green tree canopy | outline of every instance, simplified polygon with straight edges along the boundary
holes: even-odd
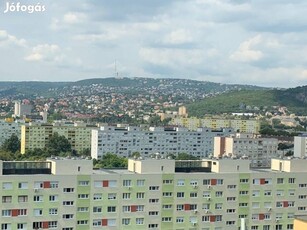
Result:
[[[16,134],[12,134],[11,137],[4,141],[4,142],[1,147],[2,150],[10,152],[15,153],[20,150],[20,140],[18,138]]]
[[[175,159],[178,160],[195,160],[200,159],[196,157],[186,153],[179,153]]]
[[[52,155],[59,155],[60,153],[67,152],[71,152],[71,145],[68,140],[65,136],[60,136],[58,133],[54,133],[49,139],[45,147],[47,152]]]
[[[115,154],[110,153],[106,153],[108,154],[103,155],[102,160],[95,160],[94,163],[94,167],[97,168],[126,168],[128,164],[128,162],[127,158],[120,157]]]

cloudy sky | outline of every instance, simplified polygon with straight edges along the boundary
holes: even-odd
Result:
[[[74,81],[83,79],[115,76],[114,64],[116,59],[118,75],[122,77],[184,78],[226,83],[250,84],[275,87],[293,87],[307,84],[307,0],[301,0],[106,0],[35,0],[18,0],[23,5],[39,4],[45,6],[46,11],[30,13],[17,11],[4,13],[7,4],[17,4],[18,1],[1,0],[0,19],[0,81]]]

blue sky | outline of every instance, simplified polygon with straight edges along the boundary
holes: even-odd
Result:
[[[18,1],[9,1],[1,0],[0,19],[0,81],[74,81],[89,78],[99,78],[114,76],[114,63],[116,59],[119,76],[126,77],[184,78],[225,83],[249,84],[276,87],[293,87],[307,84],[307,1],[301,0],[168,0],[68,0],[63,1],[55,0],[20,0],[21,5],[29,5],[39,3],[46,7],[46,11],[29,14],[25,12],[12,12],[4,13],[7,2],[17,4]]]

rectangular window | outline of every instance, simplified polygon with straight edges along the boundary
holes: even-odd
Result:
[[[130,218],[123,218],[122,221],[122,225],[130,225]]]
[[[173,180],[163,180],[163,184],[173,184]]]
[[[78,194],[78,199],[88,199],[89,198],[89,194]]]
[[[89,186],[89,183],[91,182],[87,181],[78,181],[78,185],[81,186]]]
[[[51,195],[50,194],[49,199],[50,202],[54,202],[58,201],[58,195]]]
[[[109,206],[108,205],[107,210],[108,213],[112,213],[116,212],[116,206]]]
[[[12,196],[2,196],[2,203],[11,203],[12,201]]]
[[[36,195],[33,197],[33,201],[36,202],[42,202],[43,200],[43,196],[41,195]]]
[[[295,178],[289,178],[288,181],[289,184],[294,184],[295,182]]]
[[[131,193],[123,193],[123,200],[129,200],[131,197]]]
[[[138,187],[142,187],[145,186],[145,180],[137,180],[137,185]]]
[[[78,207],[77,210],[79,212],[88,212],[89,210],[89,208],[87,207]]]
[[[102,206],[94,206],[93,209],[93,213],[102,213]]]
[[[131,180],[123,180],[123,186],[126,187],[131,187],[132,185]]]
[[[74,192],[74,188],[64,188],[63,191],[65,193],[73,193]]]
[[[12,183],[10,182],[3,182],[2,185],[3,190],[11,190],[13,187]]]
[[[177,182],[177,186],[184,186],[185,184],[185,183],[184,179],[179,179]]]
[[[49,215],[57,215],[58,213],[58,209],[56,208],[50,208],[49,211]]]
[[[159,186],[149,186],[149,190],[151,191],[155,191],[159,190]]]
[[[145,193],[143,192],[137,192],[136,194],[136,198],[139,199],[144,199],[145,197]]]
[[[102,200],[102,193],[95,193],[93,196],[93,200]]]
[[[21,189],[28,189],[28,182],[19,182],[18,184],[18,188]]]
[[[184,192],[177,192],[177,198],[184,198]]]
[[[109,193],[108,196],[108,200],[116,200],[116,193]]]
[[[143,225],[144,223],[144,218],[136,218],[136,225]]]

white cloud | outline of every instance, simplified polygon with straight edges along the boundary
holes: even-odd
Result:
[[[24,39],[18,39],[14,36],[9,34],[6,30],[0,30],[0,46],[4,46],[12,44],[23,47],[27,46],[26,45],[26,40]]]
[[[261,43],[262,39],[261,35],[258,35],[248,40],[241,43],[237,51],[233,53],[230,57],[232,59],[236,61],[245,62],[257,61],[261,59],[263,57],[263,53],[259,50],[254,49],[254,47],[260,43]]]
[[[70,13],[66,13],[63,18],[63,22],[66,23],[71,24],[75,24],[79,23],[84,22],[85,19],[86,21],[86,15],[82,13],[72,12],[68,12]]]
[[[61,51],[59,46],[57,45],[51,44],[53,45],[46,44],[42,44],[44,45],[39,45],[32,48],[32,53],[25,57],[26,62],[27,61],[42,61],[53,62],[57,62],[61,61],[63,56],[62,57]]]
[[[177,29],[179,30],[175,30],[168,34],[167,34],[163,40],[164,43],[169,44],[176,44],[174,45],[188,43],[193,41],[192,35],[191,35],[190,31],[183,29]]]

